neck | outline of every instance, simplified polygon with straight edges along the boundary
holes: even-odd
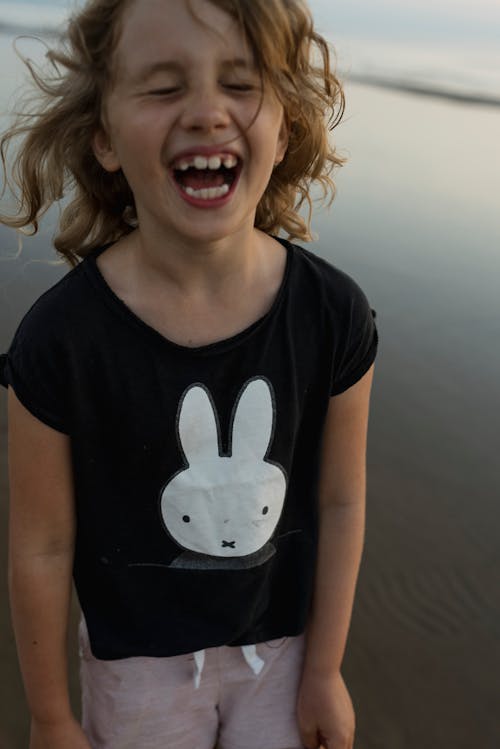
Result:
[[[226,237],[210,241],[190,242],[181,237],[169,238],[158,236],[151,232],[143,232],[139,229],[130,236],[129,253],[136,272],[145,279],[155,279],[160,283],[176,287],[178,291],[187,294],[205,291],[215,292],[238,278],[251,278],[260,264],[260,256],[263,246],[263,234],[253,227],[241,229]]]
[[[251,233],[237,232],[221,241],[187,244],[164,239],[163,244],[138,230],[111,247],[98,258],[98,265],[105,279],[114,292],[138,316],[169,339],[184,345],[202,345],[226,338],[244,329],[261,317],[269,310],[282,282],[286,261],[286,251],[277,241],[252,227]]]

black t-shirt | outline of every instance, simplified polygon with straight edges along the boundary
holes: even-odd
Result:
[[[303,632],[312,595],[317,539],[317,488],[321,436],[330,396],[343,392],[361,378],[376,357],[377,336],[372,312],[364,295],[351,278],[308,251],[280,239],[288,254],[283,283],[269,312],[245,330],[225,340],[193,349],[175,344],[138,318],[112,291],[100,273],[95,260],[102,250],[92,253],[35,303],[18,329],[4,363],[4,376],[26,408],[44,423],[71,436],[77,522],[74,576],[94,655],[105,660],[133,656],[169,656],[221,645],[244,645]]]

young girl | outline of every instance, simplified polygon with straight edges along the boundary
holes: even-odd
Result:
[[[327,45],[314,31],[303,0],[91,0],[70,23],[66,50],[48,55],[57,68],[52,80],[37,78],[45,103],[3,138],[2,155],[14,136],[24,135],[15,166],[22,197],[18,216],[4,222],[17,227],[33,224],[51,203],[70,192],[54,246],[75,268],[36,302],[21,323],[5,360],[4,378],[9,387],[11,505],[10,566],[12,609],[19,656],[32,718],[31,749],[271,749],[353,747],[354,711],[340,672],[362,546],[368,406],[376,339],[372,312],[362,292],[350,278],[310,252],[275,236],[279,229],[307,241],[309,229],[296,210],[314,180],[331,190],[330,170],[340,162],[328,140],[328,115],[335,123],[343,109],[342,91],[330,69]],[[66,635],[72,573],[83,612],[81,637],[83,713],[82,728],[71,714],[66,675]]]

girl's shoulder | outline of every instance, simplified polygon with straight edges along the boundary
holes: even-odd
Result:
[[[363,290],[354,278],[328,260],[314,252],[298,245],[286,241],[286,245],[293,254],[293,271],[291,275],[291,293],[315,300],[320,306],[329,308],[332,312],[350,314],[353,308],[372,313],[371,307]]]
[[[24,359],[30,365],[34,367],[42,366],[44,361],[48,360],[47,352],[62,352],[68,342],[78,342],[82,332],[88,325],[92,317],[92,294],[85,270],[88,259],[87,257],[74,268],[70,270],[35,300],[27,310],[18,324],[7,352],[2,357],[0,369],[0,383],[4,385],[8,384],[6,372],[8,364]]]
[[[86,258],[78,266],[71,270],[38,298],[28,310],[20,322],[7,352],[0,357],[0,384],[13,387],[17,396],[28,410],[39,419],[53,428],[68,433],[68,421],[64,401],[64,394],[67,389],[67,372],[71,362],[76,360],[75,352],[82,346],[82,339],[92,337],[92,317],[97,321],[98,316],[85,272]]]
[[[20,322],[14,336],[12,346],[21,341],[29,341],[34,344],[38,341],[40,343],[61,338],[62,334],[71,331],[73,338],[78,335],[78,328],[87,327],[91,324],[93,318],[97,317],[100,313],[95,304],[96,296],[93,292],[92,275],[92,267],[95,263],[95,256],[100,251],[96,251],[83,259],[77,266],[71,269],[36,299],[25,313]]]
[[[16,337],[20,335],[38,335],[44,330],[49,329],[55,331],[61,324],[65,324],[72,309],[76,309],[81,297],[83,284],[82,263],[70,270],[36,299],[25,313],[20,322],[16,332]]]
[[[371,306],[363,290],[352,277],[315,253],[295,245],[292,249],[295,269],[291,283],[292,306],[303,321],[308,316],[314,323],[314,329],[321,331],[323,351],[332,351],[332,370],[331,395],[337,395],[355,383],[368,370],[376,356],[378,345],[378,333],[375,321],[375,311]]]

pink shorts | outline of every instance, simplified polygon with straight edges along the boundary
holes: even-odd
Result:
[[[219,647],[193,654],[162,658],[138,657],[112,661],[98,660],[91,654],[85,625],[83,621],[80,627],[82,701],[82,725],[93,749],[215,749],[290,749],[302,749],[296,716],[296,704],[303,657],[304,636],[284,638],[257,644],[255,648]]]

